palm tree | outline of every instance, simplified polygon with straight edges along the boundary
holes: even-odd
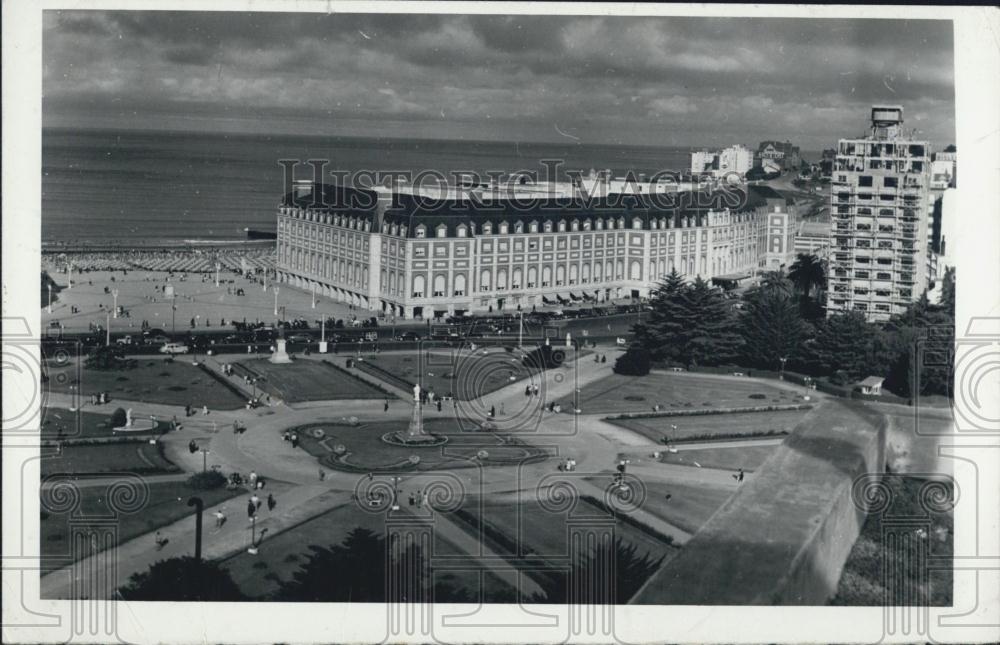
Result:
[[[824,264],[815,254],[800,253],[790,268],[788,276],[807,299],[813,288],[825,289],[826,277]]]

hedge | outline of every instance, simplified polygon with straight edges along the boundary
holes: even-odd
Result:
[[[624,413],[604,418],[609,421],[618,420],[665,417],[682,416],[695,416],[719,414],[731,414],[761,412],[807,410],[813,407],[809,404],[788,404],[782,405],[753,406],[732,408],[700,409],[674,410],[666,410],[646,412]]]

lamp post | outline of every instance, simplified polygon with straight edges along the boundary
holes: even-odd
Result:
[[[395,511],[399,510],[398,499],[398,484],[401,479],[401,477],[397,475],[392,476],[393,486],[393,498],[392,503],[391,510]]]
[[[280,290],[278,286],[275,286],[273,292],[274,290],[274,316],[278,316],[278,295]]]
[[[210,451],[206,449],[203,448],[199,450],[202,453],[203,457],[203,472],[207,472],[207,455],[210,454]]]
[[[67,272],[68,270],[68,289],[71,290],[73,286],[72,281],[72,263],[70,263],[69,262]]]
[[[50,283],[47,285],[48,295],[47,313],[52,314],[52,284]]]
[[[518,349],[523,349],[523,310],[519,310],[519,324],[518,345]]]
[[[110,347],[110,336],[111,316],[111,312],[106,312],[107,319],[106,334],[106,345]]]
[[[250,520],[251,524],[251,545],[248,549],[247,552],[252,555],[256,555],[258,551],[256,543],[256,534],[255,529],[256,519],[256,515],[253,515]]]
[[[779,357],[779,360],[781,365],[781,369],[779,377],[779,380],[784,380],[785,362],[786,364],[787,358],[788,357],[781,356],[783,357]]]
[[[112,308],[114,318],[118,318],[118,313],[117,298],[119,294],[119,290],[116,288],[111,290],[111,293],[113,297],[113,310]]]
[[[202,549],[202,517],[204,505],[202,499],[198,497],[191,497],[188,501],[188,506],[194,506],[196,510],[195,548],[195,559],[200,562]]]
[[[316,283],[312,281],[311,286],[311,308],[316,309]]]
[[[219,273],[221,268],[221,263],[217,261],[215,264],[215,286],[218,287],[220,286],[220,277]]]

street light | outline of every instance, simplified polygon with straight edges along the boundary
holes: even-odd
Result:
[[[258,551],[257,547],[256,538],[255,526],[256,522],[256,515],[251,516],[251,545],[247,550],[249,554],[253,555],[257,555]]]
[[[117,298],[119,294],[119,290],[117,288],[110,290],[113,297],[113,317],[116,318],[118,317],[118,313]]]
[[[72,283],[72,263],[68,263],[68,289],[72,289],[73,284]]]
[[[106,312],[107,317],[106,336],[106,345],[110,347],[110,336],[111,316],[111,312]]]
[[[280,290],[278,286],[274,286],[274,316],[278,316],[278,295]]]
[[[207,472],[207,455],[210,454],[210,451],[206,449],[203,448],[199,450],[202,453],[203,457],[203,472]]]
[[[781,356],[783,357],[779,357],[779,359],[781,366],[781,371],[779,376],[779,380],[784,380],[785,362],[786,364],[787,358],[788,357]]]
[[[311,308],[316,309],[316,283],[312,281],[311,286],[311,293],[312,291],[311,300]]]
[[[52,314],[52,285],[50,282],[47,286],[48,292],[48,296],[47,313]]]
[[[221,268],[221,264],[217,261],[215,264],[216,275],[215,276],[215,285],[216,287],[220,286],[220,277],[219,273]]]

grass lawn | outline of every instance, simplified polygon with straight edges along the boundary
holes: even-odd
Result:
[[[110,472],[131,472],[147,474],[159,474],[179,471],[178,467],[164,457],[157,446],[144,442],[108,443],[89,445],[75,445],[63,446],[60,455],[53,450],[46,449],[41,460],[41,473],[43,477],[53,474],[88,474]]]
[[[665,436],[669,436],[672,441],[695,437],[739,434],[754,435],[754,433],[781,432],[790,432],[801,419],[807,414],[808,410],[788,411],[714,414],[690,416],[656,417],[633,419],[624,419],[608,420],[608,422],[633,431],[655,441],[659,441]],[[676,431],[670,426],[677,425]]]
[[[732,495],[733,491],[727,489],[703,486],[671,484],[649,480],[645,482],[647,497],[643,508],[649,513],[694,534],[722,504]]]
[[[267,538],[256,556],[240,553],[226,560],[224,565],[243,592],[252,598],[266,599],[280,589],[281,583],[289,580],[302,564],[307,563],[311,545],[326,547],[341,543],[354,528],[366,528],[379,535],[385,534],[385,515],[362,512],[353,503],[335,508],[281,533]],[[434,582],[441,582],[475,596],[480,590],[478,567],[474,560],[469,559],[469,570],[433,570]],[[490,572],[483,572],[483,589],[489,602],[512,602],[514,592],[509,586]],[[460,554],[459,549],[436,533],[432,548],[434,556]]]
[[[328,467],[355,471],[382,471],[395,469],[412,470],[432,470],[444,468],[473,467],[479,464],[471,459],[481,450],[487,450],[487,457],[481,462],[485,465],[498,464],[508,465],[544,454],[538,449],[518,443],[503,444],[496,434],[485,432],[465,432],[462,425],[450,414],[442,413],[442,419],[425,418],[425,429],[431,434],[448,435],[448,443],[440,446],[422,447],[390,445],[380,438],[389,431],[406,431],[407,421],[393,421],[367,423],[351,426],[342,421],[309,424],[295,429],[300,439],[300,447],[319,459]],[[339,458],[334,449],[341,444],[347,452]],[[413,454],[420,458],[418,465],[410,465],[408,461]],[[322,430],[322,438],[315,437],[313,433],[318,429]]]
[[[256,384],[259,388],[289,403],[316,400],[355,399],[382,399],[391,396],[367,383],[323,362],[310,360],[299,360],[286,364],[273,364],[265,359],[240,362],[241,365],[264,378]],[[232,378],[241,378],[237,375]]]
[[[64,408],[44,408],[42,416],[41,435],[43,439],[86,439],[103,437],[120,436],[154,435],[169,429],[169,421],[157,421],[157,428],[146,431],[114,434],[110,422],[110,414],[114,409],[110,404],[102,409],[108,414],[78,411],[72,412]]]
[[[83,394],[84,401],[88,401],[91,394],[106,391],[110,397],[109,412],[115,408],[115,399],[120,399],[181,406],[189,404],[197,408],[207,405],[211,409],[229,410],[243,407],[245,401],[200,368],[193,365],[187,357],[174,360],[140,357],[136,368],[123,370],[99,370],[83,368],[79,374],[72,364],[59,370],[51,370],[49,385],[51,391],[63,393],[78,391]]]
[[[172,482],[160,482],[149,484],[149,497],[145,507],[135,513],[121,515],[116,522],[118,543],[127,541],[194,514],[194,509],[186,504],[192,495],[200,496],[208,508],[225,500],[247,492],[242,488],[232,491],[222,488],[208,491],[191,489],[182,481]],[[43,502],[40,527],[42,566],[44,570],[56,569],[68,563],[66,558],[70,558],[69,527],[70,513],[47,513]],[[107,485],[81,486],[81,503],[77,513],[82,516],[108,516],[112,511],[106,501]],[[210,526],[211,518],[203,519],[204,526]],[[90,556],[89,552],[78,553],[78,558]],[[192,542],[194,533],[194,523],[192,519]],[[149,537],[150,546],[153,547],[153,538]],[[57,559],[47,561],[46,556]]]
[[[528,378],[530,373],[522,364],[517,355],[498,348],[489,348],[484,356],[481,349],[474,353],[465,347],[452,350],[447,349],[408,353],[396,352],[365,355],[364,360],[412,384],[420,383],[422,388],[442,396],[451,395],[461,400],[476,400],[512,383]]]
[[[662,452],[660,461],[663,463],[688,465],[695,467],[711,468],[736,471],[741,468],[748,472],[757,470],[761,465],[779,446],[774,444],[765,446],[752,446],[717,448],[709,448],[693,450],[681,450],[677,453]]]
[[[901,533],[907,533],[910,539],[921,540],[928,556],[951,559],[953,552],[953,512],[930,512],[919,502],[921,489],[926,480],[909,477],[905,478],[890,477],[885,480],[893,491],[892,504],[881,514],[873,514],[868,517],[843,569],[836,596],[830,601],[832,605],[861,606],[909,605],[914,606],[951,606],[953,596],[953,572],[950,568],[946,570],[931,570],[915,556],[916,547],[900,548],[908,542]],[[883,536],[882,515],[894,517],[927,518],[925,533],[917,534],[921,524],[912,522],[900,527],[885,527],[889,535]]]
[[[650,412],[657,403],[665,410],[686,409],[726,408],[801,403],[800,395],[776,388],[759,380],[747,378],[724,378],[684,373],[671,373],[653,372],[643,377],[634,377],[614,374],[585,386],[579,394],[579,406],[584,414],[610,414],[628,412]],[[574,401],[570,396],[557,402],[565,409],[572,409]],[[763,398],[751,398],[751,395],[764,395]]]

